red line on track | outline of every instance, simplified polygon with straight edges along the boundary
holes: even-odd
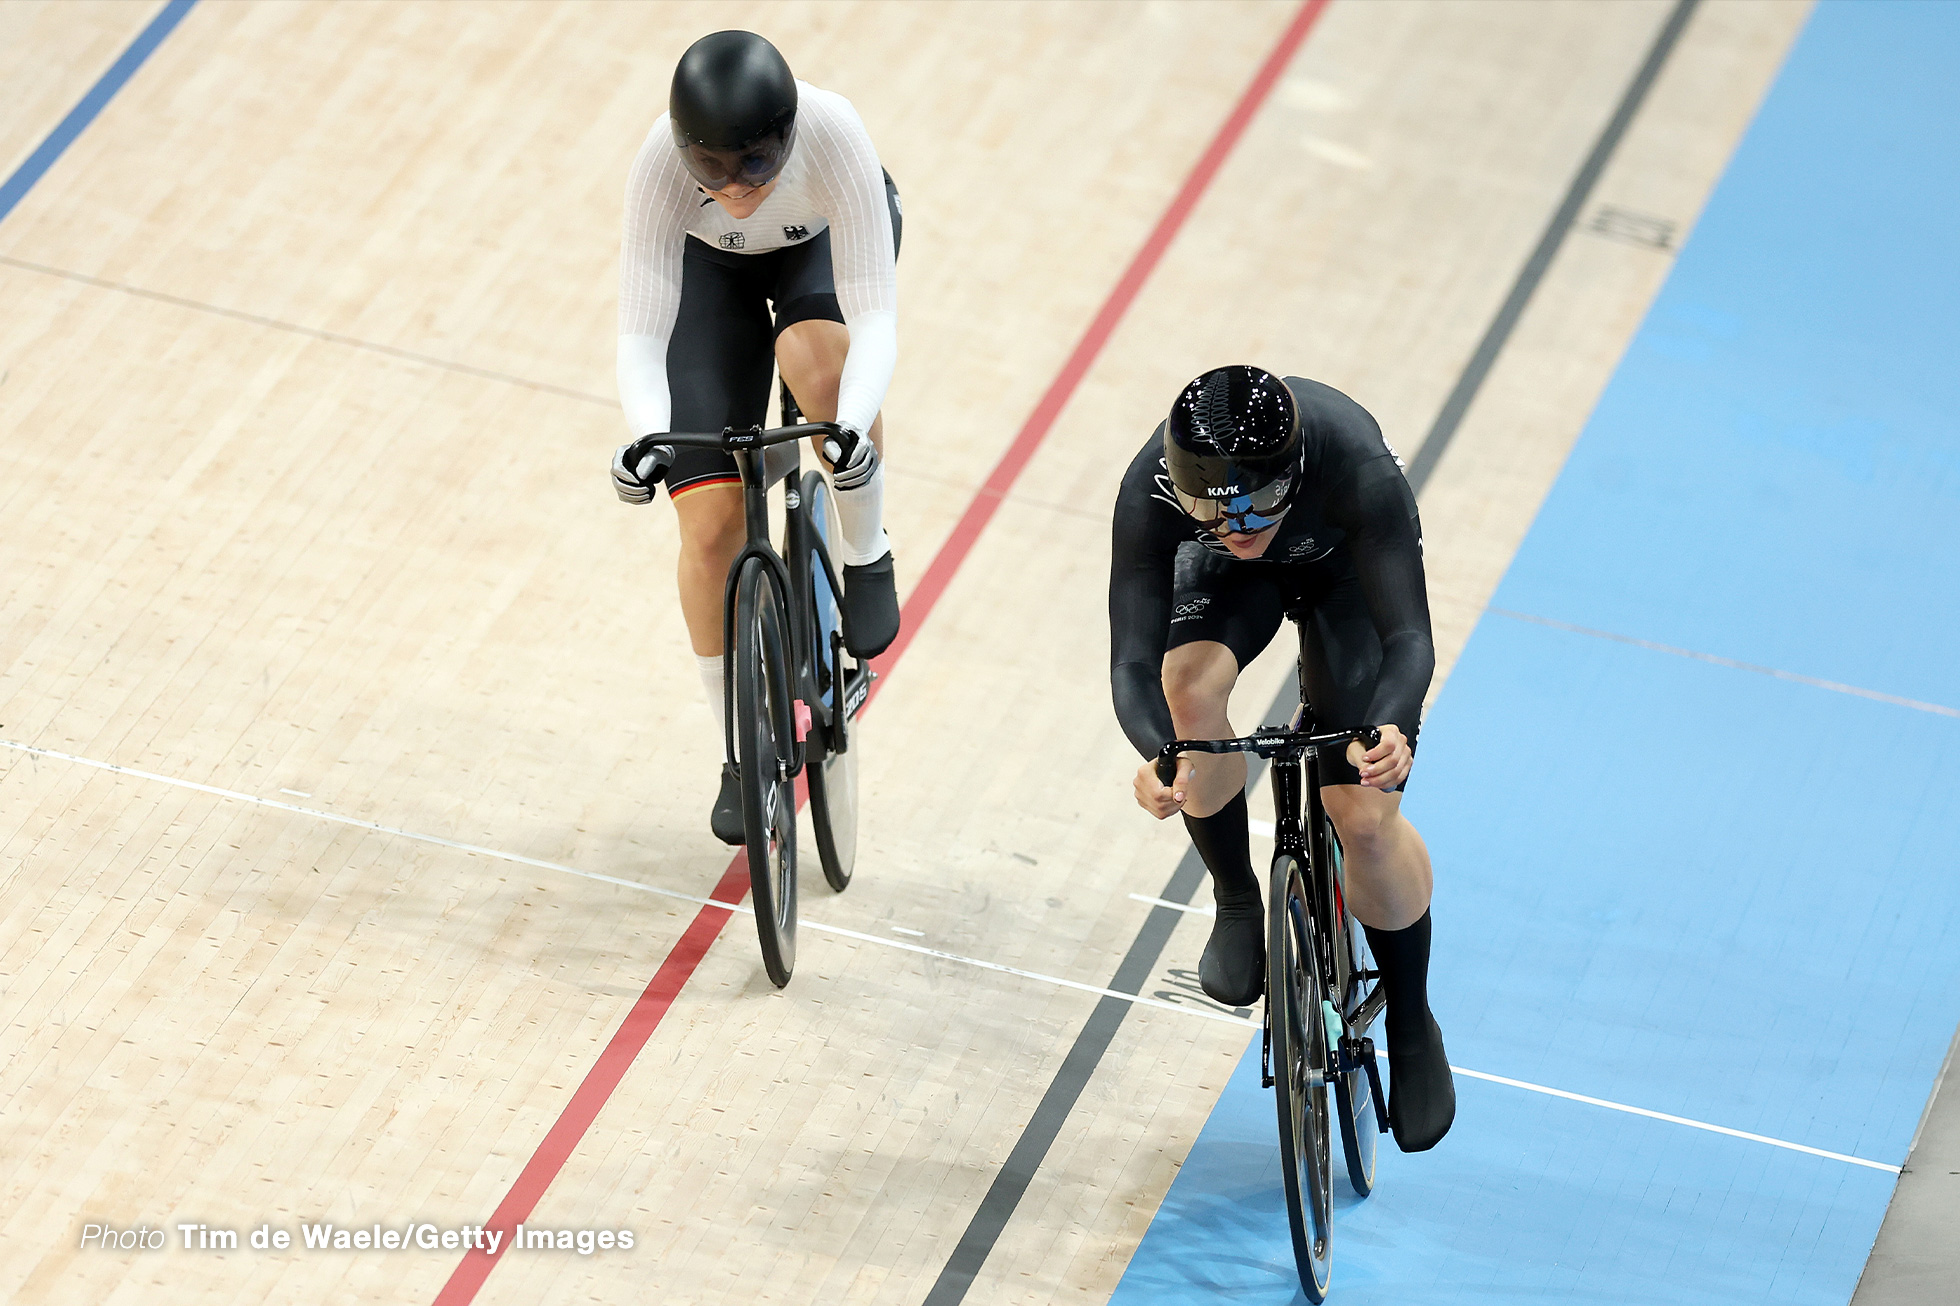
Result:
[[[1305,0],[1242,96],[1136,254],[1048,389],[903,604],[900,638],[872,665],[889,672],[933,609],[1019,475],[1023,471],[1189,215],[1330,0]],[[718,906],[704,906],[698,911],[485,1226],[503,1233],[498,1252],[468,1251],[435,1299],[435,1306],[467,1306],[509,1246],[514,1227],[530,1215],[734,912]],[[748,889],[746,859],[738,852],[709,896],[718,903],[739,905]]]
[[[1330,0],[1306,0],[1123,274],[1056,377],[928,567],[904,606],[901,632],[891,649],[872,664],[881,671],[902,655],[1018,477],[1025,468],[1149,276]]]

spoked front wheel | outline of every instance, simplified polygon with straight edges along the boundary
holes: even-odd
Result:
[[[808,567],[811,616],[814,688],[821,702],[822,727],[812,733],[806,752],[810,806],[819,856],[827,882],[840,893],[848,886],[854,868],[857,830],[857,743],[850,719],[853,677],[865,674],[853,666],[842,642],[841,596],[834,592],[822,557],[813,545],[802,564]],[[804,476],[802,502],[813,535],[821,539],[832,560],[840,556],[842,538],[834,494],[822,474],[813,470]]]
[[[797,918],[795,798],[790,773],[795,747],[795,719],[790,681],[791,655],[787,605],[777,577],[763,558],[753,556],[744,563],[737,579],[732,668],[735,692],[734,732],[740,773],[745,837],[759,939],[766,972],[778,988],[788,983],[794,968]]]
[[[1310,1302],[1325,1301],[1331,1274],[1332,1215],[1329,1081],[1330,1055],[1328,1022],[1333,1012],[1327,1007],[1316,956],[1316,933],[1300,863],[1284,854],[1273,861],[1269,897],[1268,1006],[1284,1186],[1299,1281]]]

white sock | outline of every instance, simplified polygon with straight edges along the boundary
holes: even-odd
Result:
[[[882,525],[882,501],[884,469],[881,463],[865,486],[852,490],[836,491],[836,499],[843,544],[840,561],[843,565],[860,566],[875,562],[892,549]]]
[[[706,656],[694,655],[705,698],[705,703],[718,734],[722,732],[724,699],[724,655]]]

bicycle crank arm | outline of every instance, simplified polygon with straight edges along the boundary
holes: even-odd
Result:
[[[1372,1039],[1364,1038],[1348,1040],[1359,1045],[1354,1060],[1366,1073],[1376,1113],[1379,1132],[1384,1133],[1390,1132],[1392,1124],[1381,1083],[1375,1048]],[[1347,1060],[1347,1049],[1343,1047],[1343,1057]]]
[[[1261,1087],[1269,1089],[1275,1087],[1275,1079],[1272,1071],[1271,1048],[1271,1024],[1270,1007],[1263,1013],[1262,1024],[1261,1051]]]
[[[847,719],[854,718],[866,700],[873,682],[879,677],[867,666],[860,666],[847,684],[845,699],[845,715]]]
[[[1364,1034],[1385,1009],[1386,991],[1378,982],[1376,987],[1370,990],[1360,1005],[1352,1014],[1348,1023],[1349,1030],[1356,1035]],[[1364,981],[1378,978],[1379,971],[1361,971],[1357,976]]]

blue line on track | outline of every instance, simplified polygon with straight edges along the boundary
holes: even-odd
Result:
[[[1456,1064],[1895,1165],[1905,1153],[1960,1014],[1960,723],[1945,715],[1817,687],[1828,681],[1923,704],[1960,704],[1960,267],[1951,232],[1960,204],[1960,5],[1825,2],[1813,15],[1492,603],[1540,620],[1481,623],[1426,728],[1408,807],[1439,867],[1433,995]],[[1354,1200],[1336,1157],[1336,1306],[1457,1302],[1846,1303],[1896,1184],[1889,1173],[1462,1078],[1458,1127],[1434,1153],[1409,1158],[1384,1145],[1377,1195]],[[1298,1300],[1279,1184],[1271,1093],[1259,1088],[1254,1042],[1112,1298],[1115,1305]]]
[[[0,221],[4,221],[22,199],[96,117],[195,4],[197,0],[169,0],[144,29],[77,104],[0,187]]]

